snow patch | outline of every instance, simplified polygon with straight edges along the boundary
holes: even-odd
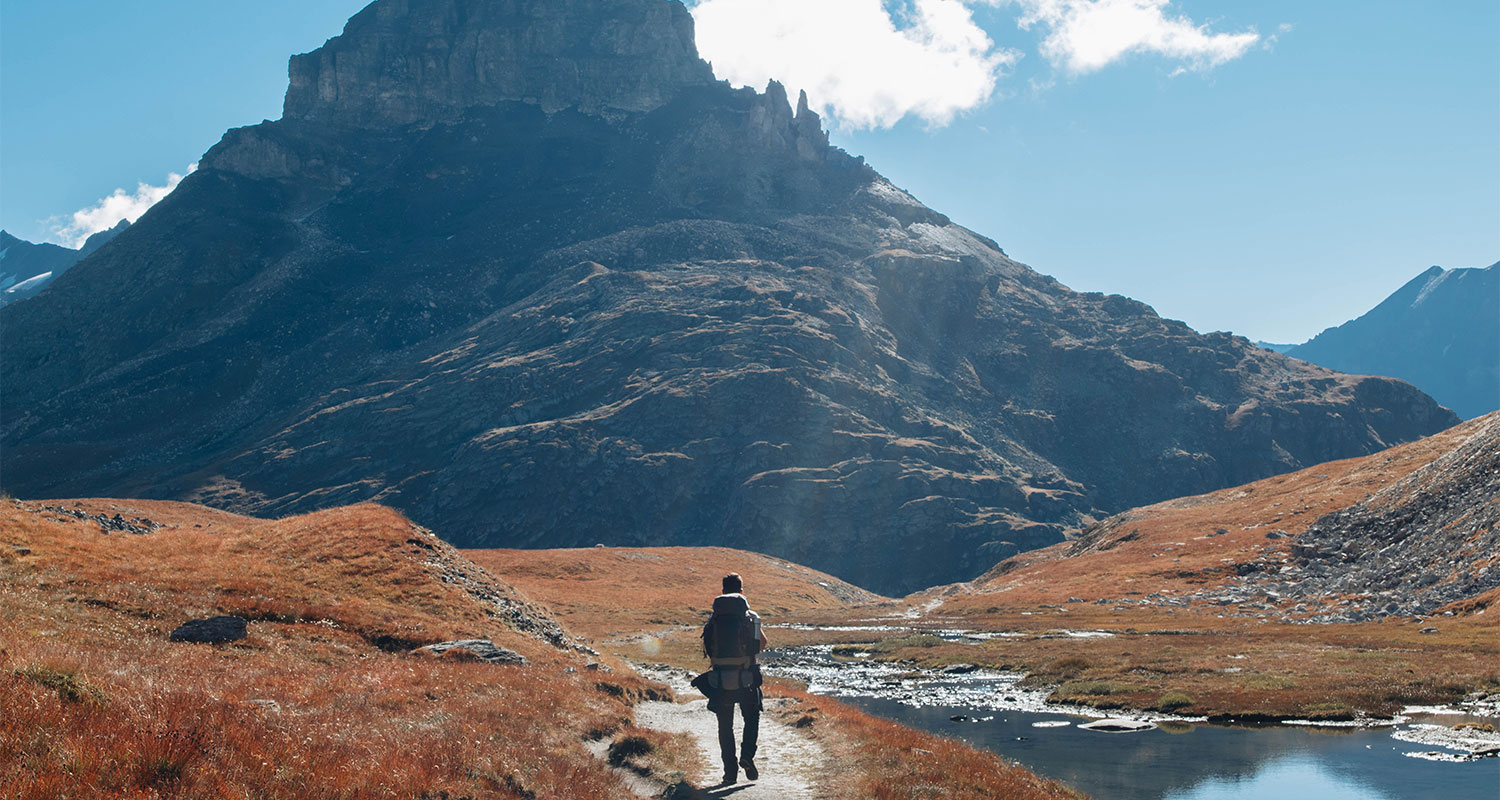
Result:
[[[39,288],[52,278],[53,272],[49,271],[20,282],[5,290],[6,295],[27,290],[31,288]]]

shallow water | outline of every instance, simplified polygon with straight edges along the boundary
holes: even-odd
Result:
[[[1500,760],[1490,759],[1467,763],[1441,763],[1406,757],[1402,753],[1432,749],[1392,739],[1389,730],[1278,727],[1238,728],[1186,724],[1138,733],[1109,734],[1082,730],[1075,725],[1036,728],[1032,723],[1050,720],[1086,723],[1084,718],[1044,713],[975,711],[965,706],[914,707],[889,698],[846,698],[854,706],[913,727],[961,739],[1013,759],[1040,774],[1060,780],[1098,799],[1220,800],[1264,797],[1279,800],[1403,800],[1407,798],[1500,798]],[[955,723],[949,717],[959,714],[994,718],[987,721]]]
[[[1435,746],[1396,740],[1392,728],[1228,727],[1168,721],[1159,729],[1135,733],[1101,733],[1078,728],[1089,719],[1046,704],[1040,693],[1017,690],[1013,674],[979,672],[967,675],[915,675],[898,665],[833,661],[826,648],[800,648],[771,656],[767,670],[807,681],[812,692],[835,695],[870,713],[986,748],[1103,800],[1220,800],[1263,797],[1278,800],[1404,800],[1408,798],[1500,798],[1500,758],[1451,764],[1406,756],[1410,753],[1438,750]],[[1450,723],[1457,719],[1440,717],[1433,721]]]

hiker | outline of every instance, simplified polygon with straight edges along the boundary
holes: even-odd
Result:
[[[711,660],[712,670],[703,676],[705,693],[709,699],[708,709],[717,715],[719,737],[724,767],[724,786],[738,781],[739,768],[743,767],[746,777],[752,781],[759,779],[755,761],[760,713],[763,708],[760,670],[755,656],[765,648],[767,641],[757,614],[748,607],[740,575],[732,573],[722,578],[722,594],[713,601],[713,614],[703,629],[704,652]],[[733,720],[736,705],[740,708],[744,723],[743,742],[740,758],[736,762]]]

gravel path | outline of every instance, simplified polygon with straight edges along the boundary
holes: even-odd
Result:
[[[716,717],[706,709],[707,700],[675,676],[672,683],[681,698],[693,698],[685,703],[647,702],[636,706],[636,722],[638,726],[674,733],[687,733],[695,738],[706,766],[703,772],[695,777],[697,786],[710,787],[706,792],[707,797],[732,797],[738,800],[814,800],[827,796],[820,787],[830,768],[829,758],[820,743],[803,732],[780,721],[774,712],[782,700],[768,699],[760,720],[760,735],[756,762],[761,777],[752,783],[742,776],[738,785],[719,787],[722,767],[719,755]],[[736,710],[736,732],[740,730],[740,715]]]

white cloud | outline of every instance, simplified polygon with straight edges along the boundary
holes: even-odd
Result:
[[[833,117],[839,124],[855,128],[889,127],[908,115],[939,125],[947,124],[956,114],[989,101],[1001,73],[1021,57],[1018,52],[997,47],[974,21],[969,7],[960,0],[913,0],[905,12],[893,15],[880,0],[702,0],[692,7],[700,53],[713,64],[716,75],[735,84],[762,88],[771,78],[783,82],[792,96],[805,89],[814,108]]]
[[[1254,30],[1238,33],[1214,33],[1184,16],[1168,15],[1171,0],[984,0],[993,5],[1013,5],[1021,7],[1019,26],[1026,30],[1038,24],[1048,30],[1040,50],[1053,64],[1074,74],[1094,72],[1132,53],[1152,53],[1186,62],[1174,75],[1184,71],[1209,69],[1240,57],[1250,50],[1262,38]]]
[[[68,247],[78,248],[92,235],[112,228],[123,219],[133,223],[152,206],[171,193],[186,175],[196,170],[198,165],[194,163],[188,166],[185,174],[170,173],[164,186],[154,186],[141,182],[134,193],[128,193],[124,188],[118,188],[108,197],[103,198],[94,205],[74,212],[64,223],[54,225],[52,233],[54,240]]]

